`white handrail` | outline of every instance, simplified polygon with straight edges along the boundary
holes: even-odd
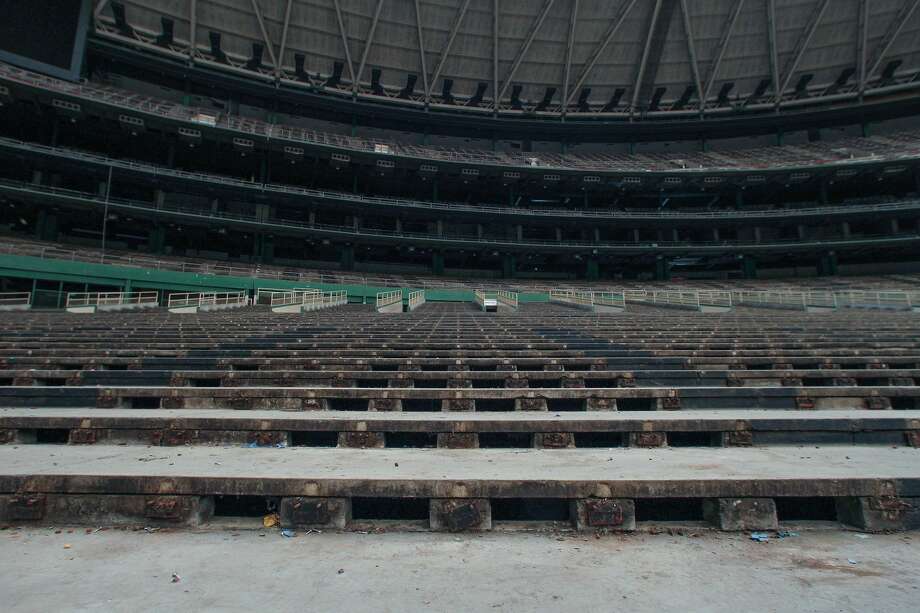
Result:
[[[79,307],[126,305],[153,305],[159,303],[159,291],[143,291],[141,292],[69,292],[66,297],[66,308]]]
[[[402,290],[392,290],[394,291],[380,292],[376,293],[376,308],[381,308],[387,306],[389,306],[402,301]]]
[[[6,292],[4,293],[0,293],[0,306],[25,306],[31,304],[31,292]]]

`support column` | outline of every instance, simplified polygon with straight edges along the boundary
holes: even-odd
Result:
[[[148,237],[148,248],[150,252],[157,254],[163,253],[165,245],[165,228],[159,225],[155,225],[149,230]]]
[[[850,223],[845,221],[841,223],[841,233],[844,238],[850,238],[851,234]]]
[[[594,281],[598,280],[600,276],[599,271],[599,264],[596,258],[588,258],[586,265],[586,280],[590,281]]]
[[[899,228],[899,222],[897,218],[892,218],[889,222],[889,229],[892,234],[898,234],[900,229]]]
[[[444,275],[444,256],[442,252],[438,251],[432,251],[432,273],[436,275]]]
[[[797,235],[799,240],[804,240],[806,237],[806,226],[802,225],[803,224],[799,224],[796,226],[797,230]]]
[[[481,239],[483,236],[483,225],[481,224],[477,224],[476,226],[477,234],[477,238]]]
[[[355,258],[353,245],[342,245],[340,248],[340,260],[341,270],[350,271],[354,270]]]
[[[395,232],[398,234],[402,233],[402,222],[401,218],[397,217],[396,219],[395,217]]]
[[[555,227],[555,232],[556,242],[562,242],[562,232],[561,228],[557,227],[556,229]]]
[[[163,190],[157,189],[155,192],[155,205],[156,209],[162,208],[165,203],[165,198],[166,194]]]
[[[640,242],[640,231],[638,228],[634,228],[632,231],[633,242],[638,243]]]
[[[505,278],[513,278],[516,273],[516,258],[514,254],[506,254],[503,256],[502,267],[502,276]]]
[[[756,243],[760,243],[762,239],[761,229],[758,225],[753,228],[754,240]]]
[[[753,257],[746,255],[742,257],[742,270],[743,278],[748,279],[753,279],[757,278],[757,262]]]
[[[316,222],[316,212],[312,210],[308,212],[308,222],[310,227],[314,227]]]
[[[656,259],[655,280],[662,281],[670,280],[670,261],[666,258],[662,256],[658,256]]]
[[[444,231],[443,220],[438,219],[436,223],[436,228],[437,236],[441,237],[442,236],[443,236]]]
[[[56,241],[58,237],[58,219],[55,214],[51,214],[43,209],[38,212],[35,231],[36,236],[39,240]]]
[[[833,276],[837,274],[837,257],[835,252],[827,252],[819,257],[817,268],[817,272],[819,276]]]
[[[828,202],[828,190],[827,183],[825,180],[821,180],[819,188],[819,201],[822,205],[826,205]]]
[[[720,233],[718,228],[714,227],[712,229],[712,238],[714,242],[719,242],[720,240]]]
[[[523,240],[523,229],[522,225],[518,224],[516,227],[515,233],[517,241],[520,242]]]

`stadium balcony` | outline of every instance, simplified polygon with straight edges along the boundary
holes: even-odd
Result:
[[[267,122],[257,119],[192,107],[130,91],[90,82],[72,83],[0,63],[0,81],[7,90],[5,96],[51,106],[60,115],[72,117],[88,113],[97,113],[115,121],[130,122],[141,130],[157,125],[188,139],[212,138],[230,141],[256,149],[293,147],[319,157],[346,156],[339,160],[346,165],[361,160],[388,160],[417,170],[423,163],[443,172],[470,169],[495,172],[512,171],[535,175],[548,171],[584,176],[622,176],[629,183],[640,184],[668,176],[714,183],[733,177],[743,183],[750,175],[763,173],[788,174],[806,171],[848,174],[855,168],[880,167],[890,172],[920,158],[920,133],[908,132],[895,137],[881,136],[851,138],[841,141],[770,147],[726,152],[684,152],[673,154],[646,154],[570,153],[522,152],[516,153],[414,145],[356,137]]]

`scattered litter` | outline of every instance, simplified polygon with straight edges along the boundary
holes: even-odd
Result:
[[[308,535],[314,533],[321,534],[322,532],[321,530],[315,529],[308,529],[305,533],[305,535]]]
[[[71,549],[71,544],[64,544],[63,547],[65,549]]]
[[[295,535],[294,531],[289,529],[282,529],[280,534],[284,537],[289,538],[293,538]]]
[[[171,582],[174,583],[178,583],[181,581],[181,577],[176,573],[172,573],[171,578]]]
[[[855,560],[850,558],[849,560],[848,558],[848,563],[852,565],[856,565],[858,562]]]
[[[340,568],[339,570],[338,568],[337,574],[344,574],[344,569]]]
[[[783,538],[798,537],[800,533],[792,531],[785,530],[778,532],[777,535],[779,538]]]
[[[760,532],[755,532],[750,534],[750,540],[758,542],[768,542],[770,537],[768,533]]]
[[[271,513],[263,516],[263,527],[268,528],[274,527],[279,524],[280,518],[277,513]]]
[[[158,532],[159,530],[159,528],[155,527],[149,527],[149,526],[144,528],[145,532],[152,533]]]
[[[860,533],[856,533],[853,535],[857,538],[863,539],[867,539],[871,538],[870,535]]]

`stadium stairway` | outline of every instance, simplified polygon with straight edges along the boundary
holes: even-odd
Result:
[[[558,305],[528,303],[515,312],[484,313],[467,304],[428,304],[412,313],[379,314],[360,304],[306,314],[275,314],[263,307],[190,315],[113,312],[84,315],[39,311],[11,314],[0,320],[0,457],[0,522],[170,525],[256,525],[276,512],[283,527],[356,529],[379,528],[473,530],[552,524],[587,530],[630,530],[672,521],[730,529],[766,529],[802,521],[839,521],[863,530],[908,529],[920,525],[920,321],[915,314],[841,311],[823,314],[744,309],[722,314],[703,314],[638,306],[621,315],[596,315]]]

